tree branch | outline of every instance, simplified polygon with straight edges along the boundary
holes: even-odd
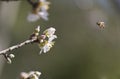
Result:
[[[25,41],[21,43],[10,47],[4,50],[0,51],[0,55],[6,54],[11,51],[15,49],[17,49],[25,45],[35,42],[37,39],[38,38],[33,38],[35,39],[30,39]]]
[[[25,45],[33,43],[39,43],[40,40],[39,35],[40,30],[40,26],[39,25],[37,28],[36,27],[34,31],[31,36],[30,34],[30,38],[27,40],[23,42],[16,45],[10,47],[4,50],[0,51],[0,55],[3,55],[7,61],[9,63],[13,62],[11,61],[12,60],[10,59],[15,57],[14,54],[8,53],[11,51],[19,48]]]

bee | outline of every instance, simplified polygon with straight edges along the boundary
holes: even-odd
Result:
[[[33,13],[36,14],[40,11],[40,3],[41,2],[37,1],[28,0],[28,1],[32,6]]]
[[[96,24],[101,28],[105,28],[105,23],[103,22],[97,22]]]
[[[42,0],[36,1],[28,0],[28,1],[32,6],[32,11],[35,15],[36,14],[41,10],[42,10],[43,7],[46,11],[47,10],[49,9],[49,6],[50,2],[45,1],[47,0]]]
[[[27,18],[29,22],[30,20],[31,22],[36,21],[41,18],[45,20],[48,20],[48,15],[49,15],[47,11],[49,8],[49,4],[51,3],[45,0],[40,0],[36,1],[30,0],[26,0],[31,4],[32,8],[32,11],[28,16]]]

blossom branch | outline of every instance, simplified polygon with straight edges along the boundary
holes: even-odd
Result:
[[[38,39],[29,39],[31,40],[27,40],[21,43],[10,47],[4,50],[0,51],[0,55],[3,54],[5,54],[15,49],[17,49],[25,45],[32,43]]]
[[[37,43],[38,44],[40,49],[41,49],[40,54],[43,52],[44,53],[48,52],[52,47],[54,45],[54,41],[53,40],[58,37],[55,35],[54,34],[56,30],[55,28],[51,27],[47,29],[43,32],[44,33],[40,35],[39,33],[40,31],[40,26],[38,26],[30,36],[31,37],[27,40],[23,42],[16,45],[10,47],[4,50],[0,51],[0,55],[3,55],[5,59],[6,59],[8,63],[11,63],[12,62],[11,59],[12,58],[16,57],[14,56],[15,55],[8,52],[12,52],[10,51],[17,49],[25,45],[33,43]]]
[[[31,34],[29,40],[27,40],[21,43],[10,47],[4,50],[0,51],[0,55],[3,55],[5,59],[6,59],[8,63],[11,63],[12,62],[11,59],[12,58],[16,57],[13,55],[15,54],[9,54],[10,51],[17,49],[25,45],[32,43],[37,42],[40,30],[40,26],[38,26],[34,31],[32,35]],[[39,38],[39,40],[40,40],[40,39]]]

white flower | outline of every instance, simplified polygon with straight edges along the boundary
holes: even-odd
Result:
[[[37,71],[35,71],[35,74],[38,76],[42,75],[41,74],[41,72]]]
[[[47,29],[43,32],[43,36],[42,34],[41,37],[39,45],[40,49],[41,49],[40,54],[43,52],[44,53],[48,52],[52,47],[54,45],[54,41],[53,40],[58,37],[55,35],[54,34],[56,30],[55,28],[51,27]]]
[[[29,73],[23,72],[22,72],[20,76],[21,76],[21,79],[39,79],[39,78],[41,74],[41,72],[37,71],[30,71]]]
[[[43,51],[45,53],[49,51],[52,46],[52,42],[50,42],[46,43],[43,47],[41,47],[40,55]]]
[[[48,41],[45,40],[44,42],[39,45],[40,49],[41,49],[40,54],[43,52],[46,53],[51,49],[54,44],[54,41],[53,40],[58,37],[56,35],[52,35],[49,39],[48,37]]]
[[[56,30],[55,28],[51,27],[47,29],[43,32],[43,35],[47,37],[48,38],[47,41],[44,37],[44,39],[40,39],[43,41],[39,44],[40,50],[41,48],[40,55],[43,51],[45,53],[49,51],[52,47],[54,45],[54,41],[53,40],[58,37],[55,35],[54,34]]]
[[[29,76],[29,74],[25,72],[21,72],[20,76],[21,78],[22,79],[27,79]]]
[[[31,77],[27,79],[39,79],[39,77],[37,75],[33,74],[30,76]]]
[[[48,38],[50,37],[55,33],[56,29],[52,27],[49,28],[43,32]]]
[[[56,38],[58,37],[55,35],[51,35],[48,40],[48,42],[51,42]]]
[[[36,71],[32,71],[30,72],[29,73],[29,78],[32,79],[39,79],[39,77],[41,74],[41,72]]]

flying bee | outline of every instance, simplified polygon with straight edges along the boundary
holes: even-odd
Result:
[[[31,4],[32,8],[32,12],[28,15],[27,19],[29,19],[27,20],[31,22],[36,21],[41,18],[45,20],[48,20],[48,15],[49,15],[47,11],[49,8],[49,4],[51,3],[45,0],[39,0],[37,1],[29,0],[27,1]]]
[[[32,7],[32,12],[35,14],[39,12],[40,10],[40,2],[38,1],[28,0],[29,4],[30,3]]]
[[[103,22],[97,22],[96,24],[101,28],[105,28],[105,23]]]

